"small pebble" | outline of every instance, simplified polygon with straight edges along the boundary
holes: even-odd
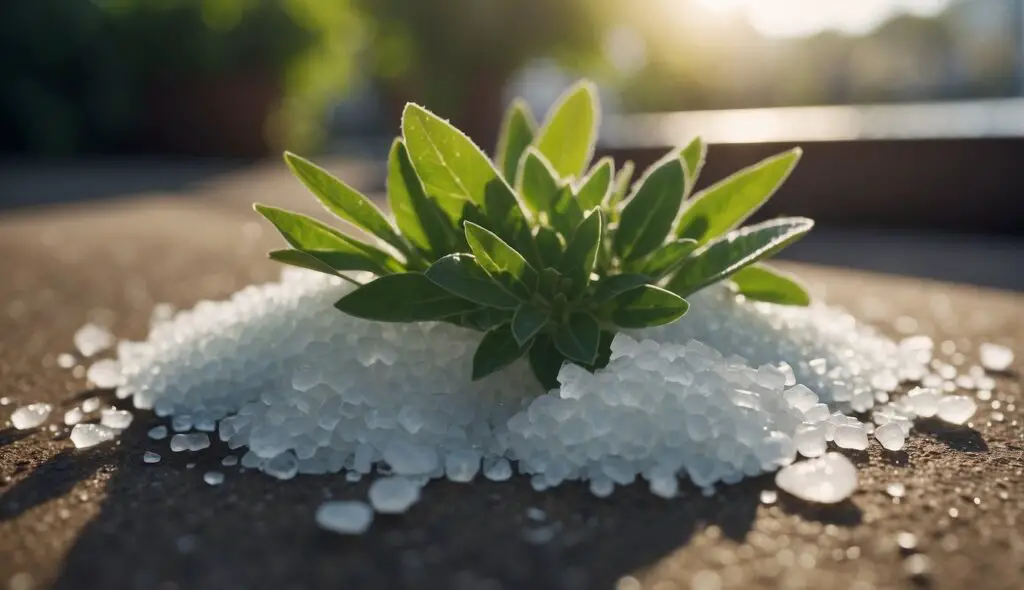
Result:
[[[316,511],[315,520],[318,526],[325,530],[340,534],[356,535],[364,533],[372,523],[374,513],[366,503],[355,501],[329,501],[320,505]]]

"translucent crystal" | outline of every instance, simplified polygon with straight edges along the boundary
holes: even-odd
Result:
[[[52,405],[47,403],[33,403],[18,408],[12,413],[10,419],[12,424],[15,429],[22,430],[36,428],[45,422],[49,416],[52,410]]]
[[[330,501],[320,505],[316,511],[315,520],[319,527],[328,531],[341,534],[363,534],[370,526],[373,519],[373,511],[366,503],[355,501]]]
[[[779,488],[803,500],[821,503],[838,503],[849,497],[857,487],[857,475],[855,466],[843,455],[831,452],[821,457],[795,463],[780,470],[775,477],[776,484]]]

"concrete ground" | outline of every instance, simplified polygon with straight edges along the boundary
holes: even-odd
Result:
[[[35,400],[55,403],[54,421],[83,397],[111,393],[87,390],[83,379],[56,365],[56,354],[73,351],[71,336],[88,318],[108,325],[121,337],[143,338],[154,302],[188,306],[203,298],[220,298],[251,282],[272,279],[279,269],[264,259],[264,251],[279,243],[248,208],[252,199],[301,208],[301,192],[275,172],[248,169],[146,195],[0,212],[0,394],[11,402],[0,407],[0,583],[12,588],[304,589],[309,588],[655,588],[964,589],[1018,590],[1024,586],[1024,402],[1020,370],[998,377],[996,389],[967,427],[922,422],[903,453],[882,452],[878,446],[848,455],[859,465],[860,489],[850,500],[833,507],[811,506],[783,496],[771,506],[759,502],[760,491],[773,488],[771,476],[751,479],[707,499],[690,487],[672,501],[657,499],[638,483],[600,501],[576,484],[537,494],[521,477],[506,483],[431,484],[409,514],[379,518],[366,536],[336,537],[315,528],[312,512],[325,498],[365,498],[367,482],[347,483],[342,476],[300,477],[285,483],[218,465],[228,449],[218,445],[193,457],[174,454],[144,434],[161,420],[143,411],[117,443],[77,452],[63,432],[15,431],[3,425],[15,406]],[[1004,342],[1024,359],[1024,296],[1010,292],[815,267],[793,266],[824,297],[897,337],[902,330],[925,333],[974,362],[981,341]],[[228,475],[220,487],[206,486],[201,475],[214,468]],[[895,540],[902,531],[916,536],[916,549],[902,550]],[[885,492],[888,484],[905,483],[907,495],[898,501]],[[165,456],[158,465],[142,464],[146,449]],[[542,523],[526,517],[531,506],[546,512]]]

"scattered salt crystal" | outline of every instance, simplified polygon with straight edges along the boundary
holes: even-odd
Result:
[[[526,516],[531,520],[535,521],[540,522],[545,520],[547,516],[545,512],[539,508],[533,507],[528,507],[526,511]]]
[[[461,450],[451,452],[446,455],[445,462],[445,472],[448,479],[454,482],[469,482],[475,477],[480,468],[481,454],[472,450]]]
[[[489,458],[484,461],[484,475],[486,479],[493,481],[506,481],[512,476],[512,469],[508,460],[502,456],[498,458]]]
[[[176,432],[187,432],[193,428],[193,423],[191,415],[185,414],[177,414],[172,419],[172,429]]]
[[[153,325],[171,320],[173,318],[175,311],[175,307],[171,304],[162,302],[154,305],[151,312],[150,321],[151,325]]]
[[[90,397],[83,401],[81,406],[84,413],[91,413],[99,410],[102,402],[99,397]]]
[[[70,438],[77,448],[88,448],[114,439],[117,435],[117,431],[101,424],[76,424],[71,431]]]
[[[239,460],[238,456],[234,455],[228,455],[221,459],[221,464],[227,467],[234,466],[238,464]]]
[[[210,440],[207,434],[203,433],[184,434],[186,443],[188,446],[188,450],[193,451],[199,451],[208,448],[210,445]]]
[[[62,353],[58,355],[56,360],[57,364],[60,368],[69,369],[73,367],[76,363],[76,360],[74,356],[68,353]]]
[[[906,573],[912,576],[925,576],[929,574],[933,564],[926,554],[916,553],[907,557],[904,562],[904,569]]]
[[[977,405],[973,399],[967,396],[959,395],[946,396],[939,400],[937,414],[940,419],[947,422],[955,424],[964,424],[974,415],[977,409]]]
[[[319,506],[315,515],[315,521],[319,527],[328,531],[341,534],[362,534],[369,528],[373,519],[373,511],[366,503],[355,501],[329,501]]]
[[[133,419],[133,415],[131,412],[114,408],[110,408],[102,410],[100,423],[104,426],[115,429],[120,430],[126,429],[131,423]]]
[[[777,492],[774,490],[763,490],[760,494],[760,503],[768,505],[774,504],[777,500]]]
[[[76,406],[64,412],[64,421],[65,425],[72,426],[81,422],[84,418],[84,414],[80,407]]]
[[[357,482],[361,480],[363,476],[363,474],[357,471],[348,471],[345,475],[345,479],[349,482]]]
[[[818,403],[813,405],[804,411],[804,419],[808,422],[821,422],[827,420],[830,414],[828,406],[822,403]]]
[[[214,486],[220,485],[224,481],[225,477],[223,473],[215,471],[211,471],[205,473],[203,477],[205,483],[209,485]]]
[[[906,440],[906,436],[901,426],[894,423],[887,423],[876,428],[874,434],[875,437],[886,450],[893,451],[898,451],[903,449]]]
[[[914,550],[917,546],[917,537],[912,533],[904,531],[897,534],[896,541],[898,546],[902,549],[908,551]]]
[[[260,457],[251,451],[244,453],[241,459],[240,463],[243,468],[255,468],[259,467],[263,464],[264,460]]]
[[[394,439],[383,449],[383,458],[391,467],[396,475],[417,475],[430,473],[439,466],[437,453],[434,449],[413,444],[401,439]]]
[[[794,437],[794,443],[798,452],[805,457],[812,458],[818,457],[824,454],[827,449],[827,442],[825,438],[825,427],[820,424],[804,424],[797,427]]]
[[[188,437],[184,434],[174,434],[171,438],[169,446],[172,452],[181,452],[189,450],[190,446]]]
[[[52,405],[47,403],[40,403],[36,402],[18,408],[11,414],[10,419],[12,424],[15,429],[22,430],[36,428],[45,422],[49,416],[52,410]]]
[[[831,452],[821,457],[795,463],[780,470],[776,475],[776,485],[781,489],[803,500],[822,503],[837,503],[849,497],[857,487],[857,475],[855,466],[843,455]]]
[[[1009,348],[1002,345],[987,342],[981,344],[979,348],[980,361],[983,367],[989,371],[998,372],[1004,372],[1008,370],[1014,361],[1014,352]]]
[[[411,479],[404,477],[386,477],[378,479],[370,486],[368,494],[371,505],[376,512],[392,514],[406,512],[420,497],[420,486]]]
[[[120,364],[118,361],[110,359],[102,359],[92,364],[88,369],[86,375],[87,379],[98,388],[113,388],[122,384],[124,380],[121,371]]]
[[[591,478],[589,488],[593,495],[600,498],[605,498],[611,495],[614,490],[614,482],[607,478]]]
[[[652,478],[649,482],[649,489],[653,494],[662,498],[669,499],[674,498],[678,493],[678,489],[679,485],[678,478],[673,475],[671,476],[660,476]]]
[[[833,441],[841,448],[857,450],[865,450],[868,446],[869,442],[864,427],[860,425],[856,426],[846,424],[836,426],[833,436]]]
[[[918,387],[910,391],[904,399],[907,406],[912,412],[918,416],[926,418],[935,416],[938,410],[939,395],[929,389]]]
[[[166,438],[168,434],[168,429],[164,426],[156,426],[149,430],[147,434],[150,439],[155,440],[162,440]]]
[[[817,395],[805,385],[797,384],[785,391],[783,395],[790,406],[802,412],[806,412],[818,403],[819,399]]]
[[[157,463],[161,460],[161,456],[157,453],[152,451],[146,451],[143,456],[143,462],[147,464],[152,464]]]
[[[288,480],[294,478],[298,471],[299,464],[294,454],[290,452],[284,452],[271,459],[262,465],[263,471],[271,476],[281,480]]]
[[[195,429],[201,432],[215,432],[217,429],[217,424],[215,420],[208,416],[200,416],[195,419],[193,426]]]
[[[115,338],[108,330],[94,323],[87,323],[76,332],[73,337],[74,343],[79,352],[85,357],[90,357],[97,353],[110,347],[115,343]]]
[[[889,495],[894,498],[901,498],[905,496],[906,489],[904,484],[899,482],[895,482],[887,485],[886,490]]]

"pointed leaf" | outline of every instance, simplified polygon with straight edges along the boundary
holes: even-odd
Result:
[[[569,278],[572,282],[572,287],[567,295],[570,299],[574,299],[583,293],[589,283],[596,261],[598,250],[601,243],[603,232],[603,216],[599,208],[594,208],[588,215],[577,227],[568,245],[558,268],[562,275]]]
[[[274,207],[257,204],[253,208],[271,222],[293,248],[312,253],[321,261],[338,270],[363,270],[381,274],[403,272],[405,268],[403,264],[385,252],[341,233],[312,218]]]
[[[519,345],[512,333],[510,326],[502,325],[486,333],[478,346],[473,358],[472,379],[477,380],[487,376],[511,364],[526,353],[527,347]]]
[[[388,162],[387,191],[389,205],[398,226],[404,236],[416,247],[437,257],[452,252],[461,243],[461,235],[451,214],[438,203],[437,198],[427,195],[413,167],[406,147],[400,139],[396,139],[392,146]],[[454,212],[454,219],[458,220],[461,211]]]
[[[536,289],[537,279],[536,271],[529,264],[522,255],[493,233],[474,223],[467,221],[465,227],[467,241],[480,266],[495,280],[511,293],[524,300],[528,300]]]
[[[667,288],[677,294],[685,296],[722,279],[759,260],[770,257],[783,248],[802,237],[813,227],[813,221],[807,218],[796,217],[776,219],[735,230],[713,241],[694,253],[667,284]]]
[[[599,111],[596,86],[587,81],[581,81],[566,91],[552,107],[542,127],[538,132],[534,144],[548,159],[561,177],[576,177],[582,175],[593,154],[597,134]]]
[[[439,286],[457,296],[474,302],[482,306],[506,309],[515,309],[521,303],[518,299],[503,288],[483,270],[472,255],[456,253],[442,257],[428,268],[425,273],[426,277]]]
[[[627,160],[615,176],[614,183],[612,189],[609,193],[606,201],[610,206],[614,206],[625,199],[630,189],[630,185],[635,167],[633,161]]]
[[[513,314],[512,310],[505,310],[487,307],[461,314],[464,326],[482,331],[488,331],[501,325],[511,321]]]
[[[495,154],[495,162],[509,185],[516,186],[520,160],[525,150],[531,143],[536,132],[537,124],[526,102],[520,99],[515,99],[507,110],[501,126],[497,148]]]
[[[600,339],[600,330],[597,320],[586,312],[573,312],[566,322],[558,326],[554,336],[555,347],[567,358],[582,364],[590,364],[596,361]]]
[[[641,180],[632,197],[621,212],[618,230],[615,234],[613,245],[616,253],[627,261],[641,258],[661,246],[671,230],[681,205],[685,187],[685,171],[679,158],[672,157],[655,164]]]
[[[567,359],[556,348],[551,336],[543,334],[536,337],[529,351],[529,364],[536,378],[546,390],[557,389],[559,385],[557,378],[561,368]]]
[[[606,157],[601,159],[591,171],[580,183],[579,187],[576,191],[576,197],[581,210],[589,210],[599,205],[605,201],[612,187],[613,167],[613,162],[611,158]]]
[[[792,276],[777,269],[760,264],[756,264],[743,268],[728,278],[736,284],[739,293],[752,300],[761,301],[785,305],[806,306],[811,302],[810,296],[803,286]]]
[[[614,275],[603,277],[597,284],[594,292],[589,299],[593,304],[600,304],[610,300],[619,294],[643,285],[649,284],[651,281],[650,277],[644,275],[629,273]]]
[[[537,228],[534,236],[534,240],[537,246],[544,267],[558,267],[563,255],[565,248],[564,238],[559,234],[549,227],[542,226]]]
[[[334,276],[340,276],[334,268],[318,259],[315,255],[301,250],[289,249],[271,251],[268,255],[270,259],[284,264],[315,271]]]
[[[687,185],[687,194],[692,189],[697,180],[706,160],[707,146],[700,137],[694,139],[681,151],[680,156],[686,169]]]
[[[335,307],[346,314],[365,319],[384,322],[411,322],[439,320],[475,309],[476,304],[453,295],[444,289],[438,286],[421,273],[403,273],[380,277],[356,289],[336,302]]]
[[[663,246],[629,268],[632,271],[655,278],[660,278],[670,273],[685,263],[686,259],[698,246],[697,240],[687,239],[679,239]]]
[[[787,178],[798,162],[802,153],[800,148],[794,148],[739,171],[695,195],[683,213],[677,231],[679,237],[696,239],[703,244],[739,226],[771,197]]]
[[[554,205],[562,188],[556,173],[547,160],[536,148],[530,147],[525,152],[522,158],[518,176],[519,180],[518,189],[526,205],[542,222],[550,218]]]
[[[560,189],[552,207],[550,214],[550,221],[553,228],[564,235],[571,235],[575,228],[582,220],[584,216],[581,208],[572,191],[571,186],[565,185]]]
[[[545,326],[548,322],[550,318],[549,311],[534,305],[526,303],[517,308],[512,320],[511,327],[515,338],[520,345],[524,345],[537,335]]]
[[[285,160],[290,169],[317,198],[327,210],[341,219],[354,225],[370,233],[404,253],[408,253],[408,247],[382,212],[365,196],[306,159],[289,152],[285,152]]]
[[[688,309],[688,303],[678,295],[654,285],[644,285],[621,293],[600,307],[600,313],[612,321],[617,327],[628,329],[651,327],[670,323],[685,314]]]

